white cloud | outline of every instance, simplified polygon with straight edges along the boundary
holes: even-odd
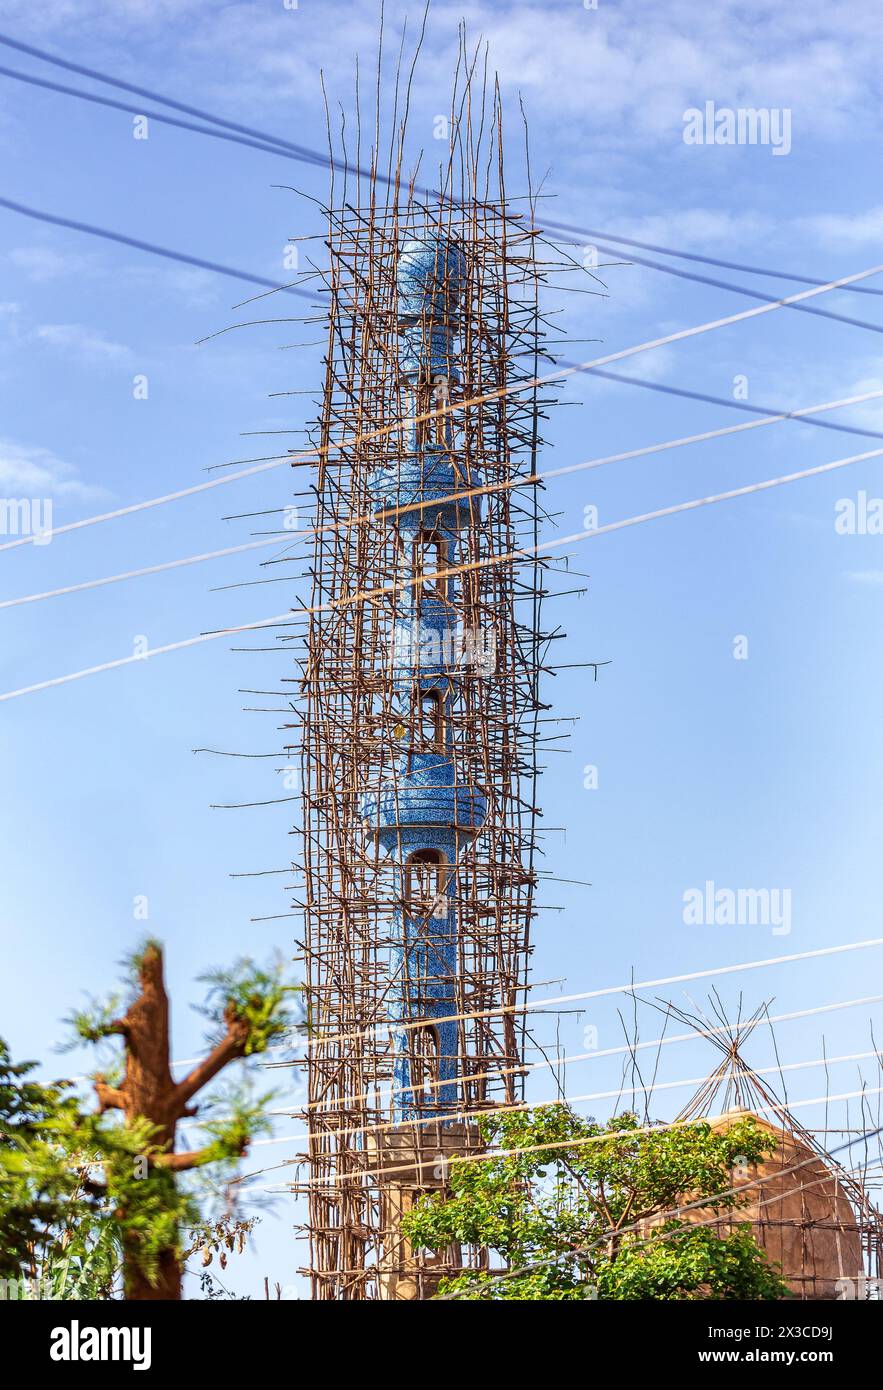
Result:
[[[146,286],[152,291],[159,290],[189,307],[204,307],[216,303],[221,295],[219,277],[213,272],[197,267],[152,263],[148,261],[109,268],[103,265],[99,257],[76,254],[67,249],[56,249],[50,246],[35,245],[10,249],[5,255],[6,259],[34,283],[45,283],[74,275],[81,279],[85,276],[112,281],[116,287],[124,281],[138,288]],[[51,332],[42,336],[51,340],[54,329],[50,326]]]
[[[866,210],[849,214],[826,214],[804,219],[799,224],[825,246],[837,250],[869,246],[879,246],[883,237],[883,205]]]
[[[855,424],[859,427],[883,432],[883,395],[877,398],[848,408],[845,413],[838,410],[832,417],[843,423]],[[883,361],[878,361],[841,393],[844,398],[874,392],[883,392]]]
[[[617,234],[660,245],[685,246],[709,249],[711,254],[719,255],[722,246],[738,247],[750,239],[766,233],[771,225],[767,219],[755,213],[734,212],[719,208],[693,207],[621,222],[616,228]]]
[[[860,585],[872,587],[883,586],[883,569],[872,569],[874,570],[854,571],[846,572],[846,577],[849,581]]]
[[[596,10],[585,10],[578,0],[434,0],[412,96],[414,110],[444,111],[456,56],[458,23],[465,16],[471,43],[488,40],[491,65],[509,96],[524,91],[531,119],[547,125],[570,154],[605,131],[605,157],[620,138],[680,142],[684,109],[710,99],[729,106],[787,106],[793,110],[795,143],[810,133],[840,134],[860,127],[867,133],[880,129],[879,54],[883,37],[883,9],[876,0],[854,0],[847,6],[808,0],[785,6],[778,0],[719,0],[703,7],[694,0],[632,0],[627,6],[600,0]],[[194,61],[202,68],[202,88],[248,102],[253,111],[278,112],[280,99],[316,108],[320,100],[319,71],[323,69],[332,100],[352,104],[355,52],[361,56],[366,119],[378,36],[378,0],[304,0],[297,11],[273,4],[189,0],[6,0],[5,17],[41,34],[72,30],[89,35],[93,57],[132,34],[162,40],[191,77]],[[385,46],[389,93],[406,6],[387,6]],[[407,58],[416,35],[419,5],[409,15]],[[169,81],[177,84],[182,73],[172,70]]]
[[[7,254],[8,260],[17,268],[23,271],[28,278],[36,282],[46,282],[74,273],[82,273],[86,263],[83,258],[69,253],[62,253],[49,247],[37,245],[12,249]]]
[[[146,286],[153,293],[159,291],[189,308],[201,308],[213,306],[223,298],[224,282],[216,273],[198,267],[158,265],[147,263],[140,265],[131,265],[116,273],[118,277],[124,276],[128,282],[137,287]]]
[[[129,349],[104,337],[101,333],[79,324],[50,324],[41,326],[33,330],[33,337],[67,354],[71,354],[88,363],[122,363],[130,361],[132,355]]]
[[[850,398],[883,391],[883,357],[857,357],[851,362],[843,360],[837,373],[820,363],[813,369],[790,369],[779,371],[773,366],[767,376],[770,397],[787,409],[795,409],[813,402]],[[883,432],[883,394],[873,399],[836,410],[819,417],[844,425]],[[856,441],[856,449],[876,447],[870,438],[865,446]]]
[[[107,495],[107,489],[82,481],[74,465],[62,460],[49,449],[39,446],[22,445],[7,439],[0,439],[0,496],[67,497],[85,500]]]

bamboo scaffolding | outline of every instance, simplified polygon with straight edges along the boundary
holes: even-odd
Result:
[[[398,1218],[420,1191],[439,1186],[439,1160],[480,1147],[475,1126],[445,1122],[445,1114],[515,1103],[523,1098],[524,1017],[535,887],[536,792],[541,634],[542,562],[528,558],[466,570],[456,599],[458,624],[485,635],[491,659],[458,669],[458,693],[450,712],[450,748],[456,786],[481,788],[489,806],[481,832],[450,867],[456,966],[445,980],[457,1014],[486,1014],[458,1023],[457,1085],[432,1094],[425,1103],[438,1120],[393,1135],[377,1150],[361,1136],[365,1127],[390,1121],[394,1058],[388,1034],[373,1026],[389,1017],[390,992],[401,985],[389,964],[402,898],[393,868],[363,833],[358,799],[396,786],[400,756],[423,736],[392,675],[396,609],[392,593],[312,613],[287,648],[300,669],[300,694],[291,707],[303,729],[301,851],[304,878],[302,954],[311,1040],[308,1062],[309,1275],[314,1299],[377,1299],[391,1270],[408,1268],[418,1297],[430,1296],[444,1271],[486,1261],[480,1250],[420,1258],[397,1234]],[[453,565],[491,559],[536,543],[540,524],[537,485],[517,486],[535,472],[545,398],[534,384],[544,335],[537,297],[543,277],[530,195],[527,218],[506,199],[500,93],[475,77],[475,62],[463,50],[452,96],[452,131],[437,202],[415,196],[402,171],[403,122],[388,145],[389,182],[378,177],[380,141],[376,127],[369,180],[355,176],[333,150],[327,236],[328,267],[320,273],[327,306],[325,377],[316,438],[324,448],[311,492],[310,607],[403,580],[406,562],[393,529],[382,520],[347,524],[373,514],[369,480],[374,469],[404,462],[409,452],[409,387],[401,375],[396,273],[401,246],[410,238],[440,234],[463,249],[466,270],[457,323],[459,380],[451,384],[457,468],[494,486],[467,502],[471,522],[457,533]],[[406,1019],[422,1018],[430,981],[407,980]],[[407,1186],[384,1184],[377,1168],[414,1166]],[[356,121],[357,164],[362,141],[361,114]],[[524,381],[525,391],[500,391]]]

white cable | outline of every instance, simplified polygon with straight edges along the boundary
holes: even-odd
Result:
[[[257,629],[291,619],[290,610],[284,614],[243,625],[223,629],[150,649],[144,652],[113,660],[73,673],[43,681],[34,685],[0,695],[0,701],[7,700],[113,669],[146,660],[153,656],[194,646],[220,637]]]
[[[457,1165],[493,1161],[508,1157],[520,1157],[526,1154],[580,1147],[595,1143],[602,1143],[618,1137],[628,1138],[638,1134],[653,1133],[702,1122],[692,1119],[636,1127],[620,1131],[606,1131],[600,1134],[579,1139],[569,1139],[509,1150],[499,1150],[457,1155]],[[414,1171],[414,1160],[409,1163],[360,1172],[347,1172],[311,1177],[296,1185],[300,1187],[322,1185],[332,1185],[338,1182],[352,1182],[355,1177],[388,1180],[389,1176],[398,1172],[406,1173]],[[827,1095],[795,1101],[791,1103],[756,1107],[751,1113],[756,1115],[789,1112],[797,1108],[821,1104],[828,1104],[883,1092],[883,1085],[834,1095]]]
[[[635,1052],[652,1047],[665,1046],[699,1037],[707,1038],[729,1032],[728,1026],[716,1026],[706,1029],[698,1030],[606,1049],[596,1049],[578,1054],[570,1054],[553,1061],[545,1059],[541,1062],[525,1063],[484,1073],[457,1076],[423,1086],[425,1091],[455,1084],[456,1082],[495,1079],[505,1075],[518,1075],[547,1067],[553,1069],[568,1063]],[[883,1002],[883,995],[876,995],[763,1018],[765,1023],[777,1023],[837,1011],[844,1009]],[[412,1090],[410,1086],[400,1085],[392,1088],[378,1088],[376,1092],[337,1098],[333,1101],[334,1105],[355,1104],[376,1096],[377,1100]],[[315,1102],[305,1108],[323,1110],[332,1102]],[[301,1063],[288,1063],[275,1066],[296,1065]]]
[[[521,382],[421,415],[418,420],[434,420],[470,405],[497,399],[555,381],[679,341],[685,340],[712,330],[745,320],[836,289],[883,272],[882,264],[784,298],[657,338],[601,357]],[[284,465],[310,461],[328,453],[391,433],[400,428],[399,422],[306,452],[274,457],[257,465],[157,497],[55,528],[53,536],[116,518],[179,499]],[[0,544],[1,551],[32,543],[36,537],[26,536]]]
[[[186,557],[116,574],[19,597],[0,601],[0,610],[97,588],[121,581],[137,578],[269,546],[283,544],[283,537],[274,536],[269,538]]]
[[[139,655],[116,659],[88,668],[0,694],[0,702],[68,683],[95,674],[128,665],[152,656],[193,646],[235,633],[247,631],[290,620],[292,615],[305,616],[318,612],[335,610],[353,603],[399,591],[430,579],[456,575],[520,559],[649,521],[759,492],[828,472],[883,455],[883,447],[775,478],[641,514],[502,555],[490,557],[393,584],[359,592],[344,599],[292,610],[248,624],[227,628],[156,648]]]
[[[589,996],[581,995],[577,997],[600,997],[606,994],[630,992],[634,990],[712,977],[766,966],[834,955],[875,946],[883,945],[883,937],[816,949],[811,951],[742,963],[648,981],[631,982],[594,992]],[[207,1053],[194,1057],[170,1062],[171,1069],[195,1065],[203,1060]],[[580,1054],[578,1058],[561,1058],[557,1062],[547,1061],[530,1065],[531,1069],[547,1065],[552,1067],[595,1054]],[[289,1051],[287,1044],[280,1044],[267,1049],[267,1053]],[[364,1099],[364,1097],[349,1097],[349,1101]],[[469,1079],[459,1076],[453,1080]],[[295,1062],[283,1065],[299,1065]]]
[[[431,1020],[436,1024],[496,1016],[505,1013],[518,1013],[611,995],[717,976],[827,955],[883,945],[883,937],[859,942],[748,962],[651,980],[633,982],[565,995],[561,995],[493,1009],[465,1012],[438,1017]],[[386,1027],[391,1033],[424,1026],[426,1020],[409,1023],[400,1021],[381,1020],[364,1030],[311,1040],[324,1045],[333,1042],[365,1039],[371,1030]]]
[[[567,1064],[620,1055],[632,1055],[638,1051],[672,1045],[700,1037],[706,1039],[731,1032],[727,1024],[604,1049],[594,1049],[583,1053],[566,1055],[553,1061],[545,1057],[541,1062],[522,1064],[489,1072],[457,1076],[429,1084],[422,1089],[426,1092],[463,1081],[493,1080],[508,1074],[520,1075],[547,1067],[554,1072]],[[764,1023],[773,1024],[822,1015],[856,1007],[883,1002],[883,994],[850,1000],[764,1017]],[[321,1109],[326,1115],[331,1104],[339,1106],[359,1103],[371,1099],[373,1103],[413,1089],[405,1084],[400,1086],[379,1088],[375,1091],[335,1098],[332,1102],[316,1102],[305,1107],[307,1111]]]
[[[350,1126],[332,1131],[335,1138],[357,1134],[397,1131],[409,1127],[416,1129],[423,1124],[436,1124],[441,1117],[444,1121],[469,1119],[481,1117],[489,1118],[554,1107],[559,1104],[571,1105],[593,1101],[641,1094],[650,1097],[661,1091],[701,1085],[710,1079],[707,1073],[701,1076],[642,1086],[622,1085],[609,1090],[570,1096],[563,1095],[546,1101],[534,1101],[515,1104],[503,1104],[490,1110],[487,1106],[475,1111],[456,1111],[420,1121],[407,1120],[358,1126]],[[751,1069],[751,1075],[762,1076],[882,1057],[876,1049],[853,1054],[820,1058],[809,1061]],[[255,1140],[250,1147],[271,1145],[284,1142],[293,1143],[307,1143],[310,1134],[304,1133]],[[280,1116],[292,1116],[291,1110],[268,1110],[267,1115]]]
[[[291,1185],[279,1186],[280,1179],[276,1183],[257,1185],[247,1189],[248,1193],[257,1192],[269,1192],[281,1196],[289,1196],[296,1197],[297,1193],[293,1191]],[[874,1175],[879,1174],[883,1177],[883,1164],[878,1163],[868,1165],[862,1164],[850,1169],[841,1169],[849,1176],[860,1174]],[[769,1200],[770,1204],[780,1200],[794,1192],[802,1190],[802,1185],[786,1191]],[[309,1238],[309,1231],[304,1231],[295,1234],[295,1240],[305,1240]],[[870,1189],[883,1185],[879,1180],[865,1185]],[[706,1223],[698,1222],[690,1224],[699,1225]],[[512,1277],[507,1272],[505,1277]],[[765,1203],[758,1203],[759,1207]],[[517,1272],[513,1271],[513,1275]]]
[[[666,441],[553,469],[534,472],[527,478],[518,477],[510,482],[455,492],[433,500],[433,507],[465,497],[487,493],[494,493],[615,463],[626,461],[766,426],[864,402],[883,396],[883,389],[839,400],[824,403]],[[239,545],[220,549],[54,589],[0,601],[0,610],[93,589],[107,585],[262,548],[285,543],[286,538],[303,538],[331,531],[348,530],[376,519],[372,516],[351,518],[341,523],[328,523],[322,526],[289,529],[285,536],[281,534]],[[377,516],[378,520],[416,509],[415,504],[385,510]]]

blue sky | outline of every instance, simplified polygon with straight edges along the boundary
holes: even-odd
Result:
[[[835,532],[837,499],[883,495],[878,460],[570,547],[572,569],[590,573],[586,594],[553,601],[547,615],[570,633],[554,654],[559,662],[609,661],[597,678],[576,666],[546,680],[558,715],[580,717],[568,748],[549,754],[540,792],[548,825],[543,868],[593,885],[548,884],[536,930],[535,978],[567,993],[860,940],[880,933],[881,843],[879,706],[883,537]],[[668,3],[540,3],[433,4],[412,110],[411,149],[433,149],[433,116],[447,110],[459,15],[489,42],[514,133],[510,192],[521,175],[517,94],[523,95],[549,218],[828,281],[883,261],[883,210],[878,179],[882,13],[875,4]],[[132,903],[146,894],[150,930],[166,942],[177,1057],[192,1057],[202,1044],[195,975],[238,954],[290,950],[292,920],[251,921],[288,911],[284,876],[231,879],[231,872],[284,868],[291,853],[286,805],[236,811],[211,806],[279,797],[282,760],[194,756],[195,747],[274,753],[282,716],[241,710],[280,702],[238,692],[279,689],[285,656],[230,651],[268,643],[249,638],[194,647],[3,703],[4,845],[0,1027],[18,1056],[39,1056],[53,1072],[61,1017],[83,996],[112,986],[118,960],[144,933]],[[303,428],[310,397],[270,395],[319,387],[321,350],[314,325],[275,323],[198,341],[240,320],[249,286],[0,210],[0,489],[5,497],[52,496],[56,525],[205,480],[207,469],[298,445],[303,437],[248,433]],[[0,91],[3,197],[278,280],[288,239],[322,232],[317,207],[279,183],[322,199],[325,177],[315,167],[151,123],[147,140],[134,139],[132,117],[2,78]],[[352,107],[354,53],[374,63],[376,4],[114,0],[2,0],[0,32],[308,146],[324,147],[320,69],[333,101]],[[11,690],[155,646],[284,611],[296,590],[285,583],[220,588],[265,576],[258,552],[0,612],[2,690]],[[747,377],[749,403],[790,409],[883,388],[883,339],[869,330],[782,309],[633,359],[623,373],[731,399],[736,377]],[[603,523],[874,448],[875,440],[789,422],[550,482],[546,501],[563,535],[580,530],[589,504]],[[222,518],[286,504],[298,483],[282,468],[163,507],[1,555],[6,599],[247,541],[266,522]],[[608,297],[556,296],[577,359],[614,351],[751,306],[739,295],[623,263],[603,271]],[[582,376],[568,382],[543,461],[553,467],[735,423],[744,417],[728,409]],[[878,992],[878,950],[725,977],[718,987],[728,1009],[806,1010]],[[685,145],[683,112],[705,104],[790,110],[792,149]],[[682,895],[710,879],[719,887],[791,890],[790,933],[775,936],[769,926],[685,925]],[[778,1051],[786,1063],[868,1049],[876,1004],[780,1025]],[[257,1297],[264,1274],[293,1290],[305,1253],[290,1233],[298,1209],[283,1197],[229,1283]],[[537,1024],[538,1041],[575,1053],[590,1023],[602,1049],[623,1041],[615,997]],[[706,1042],[666,1048],[659,1080],[700,1077],[716,1056]],[[566,1089],[575,1096],[617,1085],[621,1058],[569,1067]],[[819,307],[883,324],[875,295],[822,295]],[[2,65],[101,92],[98,86],[4,49]],[[386,4],[389,48],[418,25],[418,6]],[[825,418],[883,431],[883,407],[875,401]],[[712,268],[714,276],[783,296],[799,284]],[[824,1093],[819,1067],[788,1074],[791,1100]],[[831,1094],[858,1089],[860,1063],[831,1067]],[[760,1068],[775,1062],[769,1033],[755,1033],[747,1055]],[[663,1092],[653,1112],[668,1119],[690,1091]],[[305,301],[275,297],[258,307],[299,317]],[[830,1106],[828,1125],[857,1123],[855,1102]],[[283,1142],[254,1151],[262,1163],[283,1159]],[[659,1019],[643,1010],[641,1037],[655,1037]],[[538,1072],[531,1093],[551,1097],[551,1079]],[[824,1123],[819,1106],[797,1111],[805,1123]],[[598,789],[584,788],[585,766],[598,767]],[[148,377],[148,399],[133,398],[137,376]]]

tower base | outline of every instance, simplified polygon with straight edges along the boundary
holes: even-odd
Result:
[[[416,1251],[400,1231],[401,1218],[411,1210],[422,1196],[446,1191],[450,1160],[479,1149],[480,1143],[477,1127],[462,1122],[443,1125],[441,1121],[409,1130],[369,1136],[368,1157],[379,1187],[382,1245],[378,1282],[378,1294],[381,1301],[418,1301],[432,1298],[437,1292],[440,1281],[459,1272],[463,1266],[460,1246],[454,1245],[438,1252]]]

